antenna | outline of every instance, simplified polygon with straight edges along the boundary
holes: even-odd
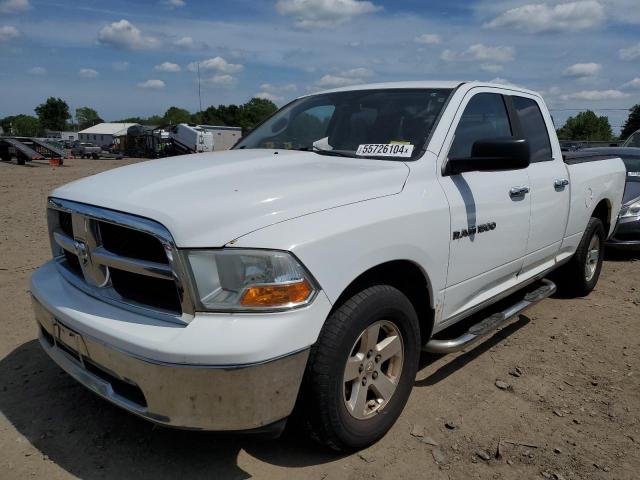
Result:
[[[197,64],[198,88],[199,108],[200,113],[201,111],[202,113],[202,108],[201,91],[200,72],[199,61]]]

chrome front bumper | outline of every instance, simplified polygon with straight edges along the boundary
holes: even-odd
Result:
[[[286,418],[293,410],[309,353],[308,349],[266,362],[237,366],[208,366],[165,363],[135,356],[112,347],[88,335],[72,330],[54,317],[37,299],[33,298],[34,309],[40,329],[39,339],[43,348],[56,363],[85,387],[121,408],[157,423],[180,428],[222,431],[234,431],[258,429]]]

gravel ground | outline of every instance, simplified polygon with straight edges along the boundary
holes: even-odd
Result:
[[[0,478],[125,478],[146,479],[200,478],[392,479],[410,478],[459,479],[477,478],[638,479],[640,470],[640,271],[637,255],[608,255],[598,287],[588,298],[574,299],[552,298],[538,304],[481,344],[465,352],[444,356],[424,355],[411,398],[399,421],[383,440],[367,450],[351,455],[338,455],[319,448],[294,431],[272,441],[157,428],[114,407],[86,391],[51,362],[38,345],[27,285],[31,273],[50,256],[44,214],[46,197],[52,187],[136,160],[71,160],[58,169],[36,161],[23,167],[0,162]]]

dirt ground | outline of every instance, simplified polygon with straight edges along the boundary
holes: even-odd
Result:
[[[587,299],[550,298],[520,316],[483,343],[461,354],[443,356],[425,355],[407,409],[384,439],[364,452],[343,456],[323,450],[294,431],[275,441],[161,429],[108,404],[80,386],[49,360],[37,342],[28,289],[29,275],[50,256],[45,220],[45,200],[49,191],[63,183],[131,162],[112,160],[71,160],[58,169],[36,161],[24,167],[0,162],[0,478],[110,478],[131,479],[197,478],[220,479],[396,479],[411,478],[456,479],[479,478],[640,479],[640,264],[636,255],[608,255],[598,287]],[[509,385],[504,391],[496,386],[497,379]]]

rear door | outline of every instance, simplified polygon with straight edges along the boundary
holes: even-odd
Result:
[[[505,100],[498,90],[489,88],[476,88],[469,91],[458,110],[439,156],[439,179],[450,206],[451,228],[449,265],[442,318],[444,322],[454,321],[457,316],[493,297],[515,282],[517,274],[521,269],[529,235],[530,197],[525,191],[529,181],[526,169],[498,171],[470,172],[454,175],[444,175],[442,169],[449,157],[469,157],[473,143],[481,139],[513,136],[513,130],[507,111]],[[514,196],[512,189],[520,189],[524,192]]]
[[[528,140],[530,148],[531,163],[527,170],[530,184],[531,217],[529,237],[526,255],[523,264],[523,273],[534,274],[552,266],[562,243],[568,219],[570,202],[570,187],[568,172],[557,142],[551,142],[551,135],[555,135],[551,119],[547,114],[546,120],[542,112],[548,112],[536,97],[519,94],[507,98],[508,105],[513,107],[512,114],[514,126],[519,136]]]

